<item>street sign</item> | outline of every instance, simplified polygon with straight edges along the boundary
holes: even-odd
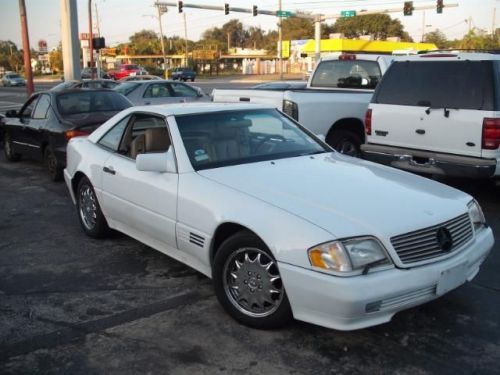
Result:
[[[352,17],[356,16],[356,11],[354,10],[348,10],[346,11],[341,11],[341,17],[348,18],[348,17]]]
[[[286,11],[280,10],[279,11],[278,10],[276,14],[278,17],[289,18],[287,17],[292,17],[294,15],[293,12],[290,11]]]

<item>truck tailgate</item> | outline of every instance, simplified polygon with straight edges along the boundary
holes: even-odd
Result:
[[[215,102],[236,103],[238,102],[262,104],[270,104],[281,110],[283,101],[283,91],[266,90],[258,89],[259,90],[249,89],[214,89],[212,93],[214,103]]]

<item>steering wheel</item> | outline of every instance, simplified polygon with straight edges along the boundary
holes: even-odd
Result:
[[[280,135],[270,135],[272,134],[264,136],[264,138],[259,141],[254,148],[254,152],[257,153],[262,146],[268,141],[271,139],[279,139],[286,143],[287,139]]]

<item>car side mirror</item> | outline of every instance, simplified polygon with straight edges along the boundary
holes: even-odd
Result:
[[[10,110],[6,112],[5,116],[10,118],[19,117],[19,115],[17,111],[15,110]]]
[[[205,96],[205,95],[202,89],[198,87],[196,88],[197,94],[198,97],[202,97]]]
[[[151,153],[139,154],[136,159],[136,169],[140,171],[156,172],[163,173],[177,173],[177,169],[173,152],[173,148],[170,146],[167,152],[161,153]]]

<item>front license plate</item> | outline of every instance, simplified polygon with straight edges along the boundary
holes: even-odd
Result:
[[[132,72],[131,71],[130,76],[136,76],[136,72]]]
[[[443,271],[439,280],[436,291],[437,295],[442,295],[455,288],[465,283],[467,274],[467,264],[463,263],[450,269]]]

